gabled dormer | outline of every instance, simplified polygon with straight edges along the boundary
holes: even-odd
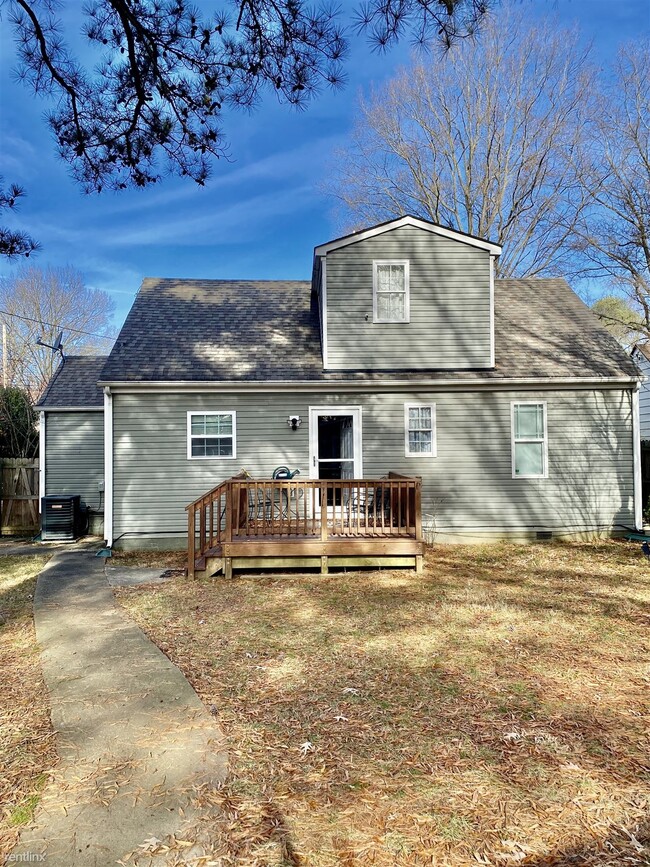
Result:
[[[494,367],[494,260],[502,253],[499,245],[410,216],[406,216],[329,242],[314,248],[313,289],[318,294],[324,369],[332,370],[465,369]]]

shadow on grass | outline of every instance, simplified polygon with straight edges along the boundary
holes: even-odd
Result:
[[[0,555],[0,629],[14,619],[32,614],[33,597],[37,578],[47,562],[47,557],[18,555],[9,557]]]
[[[395,587],[378,586],[361,572],[358,585],[364,589],[363,603],[402,605],[421,602],[445,604],[455,601],[462,604],[468,604],[467,593],[470,588],[475,596],[474,605],[508,605],[533,614],[553,611],[573,617],[601,615],[610,619],[627,621],[637,624],[650,618],[650,567],[635,546],[612,543],[597,545],[560,543],[552,546],[527,546],[513,549],[521,555],[513,562],[512,547],[490,546],[489,551],[450,547],[429,549],[424,577],[407,572]],[[562,565],[535,563],[535,551],[545,553],[549,551],[559,559],[566,558]],[[602,569],[603,560],[633,574],[605,574]],[[347,605],[346,601],[333,594],[328,599],[328,604],[335,608]],[[321,586],[315,577],[314,589]]]
[[[622,867],[622,865],[650,865],[650,820],[626,827],[614,827],[602,838],[584,846],[580,846],[559,850],[541,858],[527,858],[519,863],[524,867]]]
[[[644,610],[650,579],[638,570],[635,551],[625,546],[551,546],[431,550],[425,575],[395,572],[182,582],[154,591],[165,599],[165,618],[145,605],[140,622],[186,674],[203,700],[226,708],[241,755],[249,751],[250,770],[234,765],[263,803],[280,801],[278,816],[260,823],[295,833],[285,860],[303,849],[309,818],[298,814],[305,801],[328,817],[330,838],[356,824],[356,832],[384,839],[383,806],[394,816],[424,815],[432,846],[442,853],[453,828],[467,829],[453,844],[455,863],[472,863],[473,851],[494,852],[498,842],[525,832],[535,838],[535,851],[559,854],[521,862],[533,865],[584,863],[607,844],[602,827],[619,823],[634,834],[634,820],[650,801],[650,774],[642,665],[647,653],[647,630],[637,616]],[[598,839],[564,854],[559,840]],[[541,815],[562,825],[539,832]],[[298,746],[308,740],[315,748],[298,759]],[[591,825],[591,813],[582,804],[598,804],[597,822]],[[374,810],[370,819],[359,808]],[[634,841],[622,842],[633,853]]]
[[[412,684],[414,675],[426,677],[432,701],[466,697],[468,714],[463,724],[466,734],[472,727],[472,709],[479,703],[501,735],[505,723],[551,728],[555,736],[586,743],[610,778],[621,779],[620,759],[608,744],[620,718],[619,713],[586,701],[583,693],[562,700],[562,709],[545,710],[553,679],[570,681],[577,668],[588,666],[583,675],[591,677],[604,650],[605,637],[617,625],[642,628],[649,609],[644,601],[630,597],[632,590],[640,593],[650,585],[649,577],[608,577],[609,584],[627,595],[612,595],[592,589],[602,578],[597,574],[582,574],[573,562],[557,569],[537,564],[525,578],[512,579],[500,561],[479,567],[452,561],[471,572],[466,579],[436,573],[434,557],[429,576],[398,576],[396,586],[384,586],[372,575],[354,576],[350,592],[343,592],[336,579],[302,578],[298,593],[307,593],[306,605],[291,606],[291,579],[259,579],[260,601],[256,617],[268,621],[273,651],[304,652],[306,643],[315,657],[319,649],[338,644],[343,649],[362,640],[366,659],[372,655],[390,660],[393,670],[392,682]],[[553,553],[594,557],[612,552],[609,546],[557,546]],[[509,616],[504,627],[518,629],[523,622],[527,630],[525,637],[497,638],[504,609]],[[464,669],[472,658],[492,671],[493,682],[484,682]],[[477,747],[494,745],[495,737],[483,728],[473,734]],[[587,636],[572,635],[572,623],[577,617],[586,620]],[[572,642],[562,655],[555,652],[560,635]],[[537,758],[556,766],[558,757],[541,752]],[[638,763],[639,778],[648,781],[648,764]],[[392,651],[402,644],[405,658],[399,664]],[[601,641],[601,648],[591,645],[588,632]],[[538,620],[547,631],[529,629]],[[541,658],[542,665],[530,658],[531,649]],[[548,672],[544,672],[544,654],[548,657]],[[385,697],[390,707],[395,691]],[[446,709],[436,709],[444,718]],[[449,563],[448,551],[442,559]]]

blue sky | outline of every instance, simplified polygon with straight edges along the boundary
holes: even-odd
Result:
[[[148,190],[87,196],[77,188],[57,156],[43,117],[46,106],[12,78],[15,56],[6,19],[0,23],[0,165],[5,181],[20,183],[27,191],[18,219],[11,218],[12,227],[22,225],[44,245],[34,262],[38,265],[76,265],[90,285],[107,290],[116,301],[115,331],[121,323],[144,275],[216,278],[309,279],[313,247],[340,234],[341,224],[334,205],[318,188],[337,147],[344,143],[353,122],[358,94],[392,75],[409,57],[409,47],[405,44],[384,55],[373,54],[361,39],[355,39],[346,69],[348,80],[345,90],[325,93],[302,113],[280,105],[270,96],[254,113],[232,113],[224,117],[224,128],[231,142],[232,162],[218,162],[206,188],[201,189],[185,179],[171,178]],[[562,25],[578,24],[586,42],[593,42],[594,60],[606,66],[614,57],[619,43],[650,32],[650,2],[641,0],[521,0],[528,16],[554,15]],[[66,26],[79,31],[81,0],[67,0]],[[17,266],[2,262],[0,274],[9,274]],[[213,9],[214,3],[200,2],[199,6]]]

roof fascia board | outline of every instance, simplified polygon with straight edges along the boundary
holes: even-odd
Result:
[[[34,410],[38,412],[89,412],[87,411],[96,412],[104,412],[104,406],[65,406],[61,407],[55,406],[35,406]]]
[[[313,392],[352,392],[432,390],[448,391],[486,390],[501,391],[521,388],[536,390],[628,389],[637,387],[640,377],[598,377],[550,378],[474,379],[453,380],[445,379],[377,380],[257,381],[230,381],[122,382],[101,383],[117,393],[239,392],[284,392],[288,391]]]
[[[389,223],[367,229],[352,235],[317,246],[314,251],[315,256],[323,256],[332,251],[405,226],[411,226],[487,251],[496,256],[500,255],[503,247],[492,242],[475,238],[462,233],[426,222],[410,216],[405,216]]]

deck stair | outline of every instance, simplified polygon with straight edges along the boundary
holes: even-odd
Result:
[[[421,479],[390,472],[382,479],[343,479],[321,480],[253,479],[242,474],[226,480],[188,505],[188,576],[195,578],[223,574],[229,578],[237,569],[318,568],[325,574],[330,567],[358,567],[377,566],[422,568]]]

